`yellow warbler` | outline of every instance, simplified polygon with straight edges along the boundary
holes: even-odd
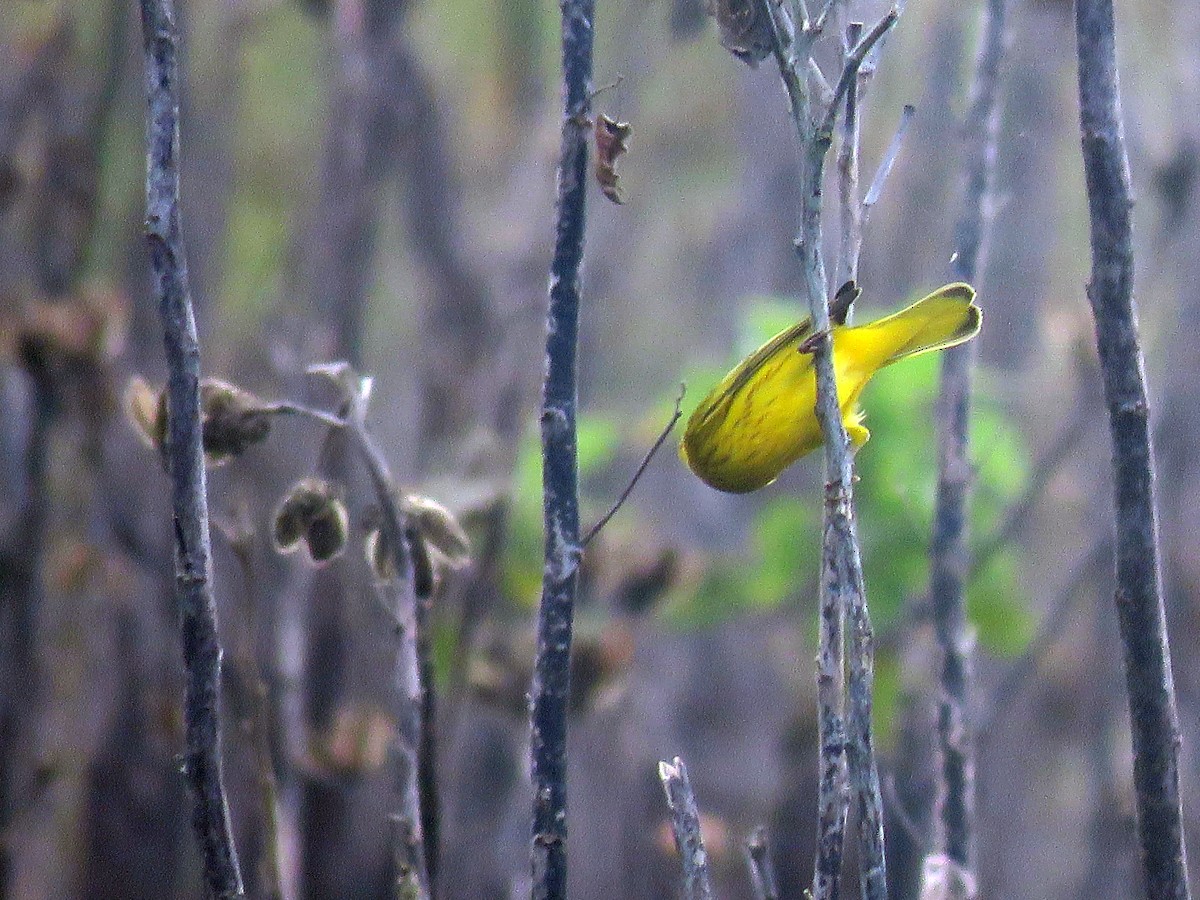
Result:
[[[824,439],[815,413],[816,393],[813,357],[803,344],[812,334],[811,320],[807,318],[778,334],[741,362],[712,390],[691,415],[679,448],[682,459],[699,478],[720,491],[744,493],[769,485],[791,463],[819,447]],[[948,284],[896,314],[862,325],[845,325],[834,322],[832,333],[840,409],[849,438],[857,448],[869,438],[858,399],[864,387],[878,369],[911,356],[951,347],[971,339],[979,330],[983,312],[974,304],[975,290],[965,283]],[[850,300],[840,290],[838,300]]]

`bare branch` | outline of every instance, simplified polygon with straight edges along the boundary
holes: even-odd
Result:
[[[167,394],[169,425],[167,443],[175,532],[175,595],[179,612],[186,682],[184,711],[186,740],[183,769],[193,800],[192,824],[200,844],[205,878],[210,893],[221,898],[242,896],[243,890],[222,776],[219,705],[221,656],[215,604],[200,409],[200,353],[180,225],[179,194],[179,83],[177,26],[171,0],[140,0],[148,107],[146,200],[146,233],[164,333],[168,369]]]
[[[832,101],[828,107],[818,131],[818,137],[832,133],[839,106],[843,101],[851,86],[857,80],[859,69],[867,55],[897,22],[899,15],[899,8],[894,6],[873,27],[852,50],[846,59],[833,95]]]
[[[966,621],[965,583],[968,564],[966,507],[972,471],[968,451],[971,380],[975,352],[973,343],[949,349],[943,354],[939,402],[938,480],[930,554],[930,601],[941,660],[939,675],[938,737],[941,771],[936,808],[945,855],[962,871],[973,875],[975,818],[974,739],[971,717],[971,638]],[[957,225],[953,258],[954,276],[971,283],[977,278],[988,218],[986,214],[993,183],[999,115],[999,71],[1004,48],[1005,0],[986,0],[980,46],[972,87],[972,100],[965,123],[965,187],[962,211]]]
[[[672,763],[659,761],[659,774],[672,815],[672,824],[676,847],[681,859],[683,874],[683,887],[682,894],[685,900],[713,900],[714,896],[709,878],[707,854],[704,847],[697,804],[682,759],[676,756]]]
[[[811,83],[818,92],[818,102],[822,104],[830,104],[833,100],[833,89],[816,60],[809,56],[807,65],[807,69]]]
[[[425,827],[436,818],[436,792],[426,776],[432,761],[433,748],[430,719],[432,680],[421,646],[427,642],[423,598],[418,596],[415,568],[416,555],[424,550],[423,539],[414,531],[398,501],[387,460],[367,430],[365,423],[372,379],[363,377],[346,362],[311,367],[308,372],[327,376],[344,390],[344,416],[331,418],[326,413],[293,404],[274,404],[272,409],[306,415],[346,431],[368,475],[380,513],[381,534],[390,553],[394,578],[374,585],[389,612],[395,618],[397,642],[393,676],[402,704],[396,715],[399,744],[398,784],[400,811],[395,819],[402,824],[404,863],[397,870],[397,885],[404,881],[406,896],[421,899],[429,896]]]
[[[863,59],[897,20],[899,9],[892,8],[848,54],[830,105],[815,116],[807,78],[802,76],[794,42],[806,56],[812,45],[812,33],[806,33],[797,41],[785,17],[777,14],[769,0],[762,0],[773,24],[774,52],[787,93],[801,154],[802,200],[799,231],[794,242],[800,258],[814,335],[812,348],[817,386],[816,412],[824,437],[826,482],[822,553],[818,673],[819,768],[817,853],[812,894],[818,900],[838,896],[848,800],[847,775],[852,777],[858,802],[860,882],[865,900],[886,897],[886,861],[884,849],[882,800],[871,738],[871,713],[873,686],[873,641],[852,504],[852,458],[841,414],[833,364],[828,293],[822,247],[822,209],[824,166],[838,109],[853,84]],[[852,620],[852,645],[847,706],[844,643],[847,612]]]
[[[1179,785],[1178,755],[1180,736],[1163,603],[1148,398],[1133,299],[1132,198],[1120,103],[1112,0],[1078,0],[1075,4],[1082,145],[1090,218],[1092,269],[1087,293],[1092,308],[1112,440],[1115,505],[1116,607],[1123,647],[1134,756],[1133,771],[1144,890],[1148,900],[1189,898]]]
[[[531,692],[531,733],[533,809],[531,858],[534,900],[560,900],[566,896],[566,746],[573,616],[580,558],[576,426],[577,391],[576,374],[581,267],[584,248],[589,123],[591,110],[594,0],[565,0],[561,3],[564,106],[557,184],[555,249],[551,267],[546,346],[546,363],[541,414],[545,555],[542,597],[538,612],[536,658]]]
[[[904,139],[915,112],[915,106],[906,104],[903,108],[899,124],[863,199],[863,223],[865,227],[870,211],[877,202],[902,148]]]
[[[860,130],[858,103],[860,81],[856,79],[849,84],[845,97],[845,110],[840,131],[840,145],[837,160],[840,223],[839,244],[835,281],[838,285],[858,280],[858,265],[862,242],[862,207],[859,201],[859,152]],[[863,27],[862,23],[853,22],[848,25],[846,33],[846,47],[858,45]]]
[[[840,3],[846,2],[844,0],[826,0],[815,22],[810,26],[806,26],[805,30],[816,36],[820,35],[823,31],[835,7]]]

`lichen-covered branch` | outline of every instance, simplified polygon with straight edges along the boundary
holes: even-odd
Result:
[[[864,58],[898,20],[899,9],[890,9],[848,53],[827,107],[810,94],[809,55],[819,28],[802,21],[798,35],[787,17],[771,0],[763,0],[764,13],[770,17],[775,55],[787,94],[801,152],[802,205],[795,245],[800,258],[816,342],[813,347],[817,387],[817,415],[824,435],[826,476],[820,603],[820,648],[818,652],[819,760],[818,830],[813,895],[816,900],[838,896],[847,807],[847,772],[858,796],[860,881],[863,898],[886,898],[886,860],[884,851],[882,799],[871,739],[871,713],[873,686],[873,641],[852,504],[852,457],[840,411],[833,363],[827,283],[822,248],[822,209],[825,163],[839,109],[856,83]],[[852,644],[848,691],[845,672],[844,624],[850,615]]]
[[[591,99],[594,0],[562,0],[562,50],[565,97],[557,188],[555,246],[551,267],[545,369],[541,414],[545,544],[543,591],[538,615],[536,656],[531,695],[531,748],[534,797],[531,858],[534,900],[558,900],[566,896],[566,743],[572,625],[581,550],[579,531],[578,479],[576,449],[577,348],[581,268],[584,244],[589,118]]]
[[[707,853],[704,846],[698,808],[682,758],[675,757],[672,763],[659,762],[659,774],[672,816],[672,829],[675,842],[682,863],[682,895],[685,900],[711,900],[714,896],[709,875]]]
[[[179,78],[176,23],[171,0],[140,0],[148,107],[147,211],[145,227],[151,256],[154,285],[165,335],[169,427],[167,441],[174,519],[176,600],[179,610],[186,683],[184,712],[186,739],[183,770],[193,799],[192,823],[201,847],[205,879],[211,895],[222,898],[241,896],[243,891],[222,779],[219,714],[221,652],[212,584],[212,568],[200,410],[200,355],[180,227],[179,194]]]

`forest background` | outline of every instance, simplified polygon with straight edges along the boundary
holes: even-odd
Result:
[[[370,425],[402,485],[444,503],[467,525],[476,552],[469,568],[447,575],[433,611],[444,896],[508,897],[528,879],[527,686],[542,565],[540,461],[535,428],[559,131],[558,8],[529,0],[335,3],[228,0],[179,4],[183,29],[183,215],[206,370],[268,397],[329,403],[306,366],[344,357],[376,378]],[[193,897],[200,870],[179,771],[181,674],[172,600],[167,478],[121,414],[129,377],[163,381],[162,346],[143,241],[144,100],[137,12],[130,3],[8,0],[0,8],[0,543],[7,588],[32,602],[5,637],[6,699],[24,729],[5,755],[6,884],[11,896]],[[978,293],[986,313],[976,383],[970,608],[978,639],[980,871],[987,896],[1126,898],[1136,879],[1128,732],[1110,594],[1108,449],[1084,285],[1089,267],[1070,4],[1025,0],[1010,5],[993,223]],[[750,896],[738,844],[755,825],[768,825],[785,896],[810,881],[816,785],[814,671],[820,463],[805,462],[753,497],[717,495],[664,451],[587,554],[580,605],[570,754],[572,897],[670,897],[678,877],[655,762],[678,754],[688,760],[722,897]],[[732,362],[800,314],[794,141],[775,71],[745,67],[720,48],[699,0],[623,0],[597,12],[598,109],[635,127],[620,166],[623,206],[592,195],[582,317],[580,458],[585,526],[609,508],[670,413],[682,379],[692,405]],[[394,635],[357,549],[319,571],[271,548],[270,517],[286,487],[322,463],[323,431],[292,421],[210,476],[217,589],[227,661],[225,758],[236,834],[253,896],[278,872],[305,896],[382,896],[389,876]],[[1166,576],[1184,742],[1181,764],[1185,812],[1199,776],[1200,670],[1187,659],[1197,634],[1200,371],[1200,270],[1200,10],[1164,1],[1119,7],[1124,104],[1135,188],[1139,311],[1156,424]],[[869,597],[879,636],[876,713],[895,897],[911,897],[929,826],[936,661],[925,600],[933,491],[936,359],[884,373],[865,398],[872,440],[859,457],[857,495]],[[905,103],[917,107],[901,156],[864,233],[861,316],[890,310],[946,281],[963,169],[958,140],[978,32],[978,8],[944,0],[910,0],[869,84],[862,127],[865,170],[881,158]],[[264,746],[273,760],[282,858],[272,859],[262,807]],[[349,485],[352,511],[370,504],[364,485]]]

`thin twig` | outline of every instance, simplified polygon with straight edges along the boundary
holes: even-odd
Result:
[[[938,717],[938,746],[941,769],[936,807],[944,853],[960,869],[971,875],[974,867],[975,795],[975,763],[971,691],[971,638],[966,616],[965,585],[969,561],[967,541],[967,502],[972,473],[968,450],[971,385],[975,344],[971,342],[945,351],[942,360],[939,402],[938,478],[930,553],[930,602],[940,654]],[[972,283],[979,274],[988,226],[999,122],[999,79],[1004,47],[1005,0],[985,0],[983,27],[972,87],[972,101],[964,123],[965,183],[962,211],[957,223],[952,264],[955,278]]]
[[[859,842],[858,847],[861,895],[864,900],[887,900],[887,876],[884,829],[884,809],[872,734],[874,636],[867,606],[860,567],[858,575],[858,590],[851,594],[848,612],[850,632],[847,733],[848,762],[857,803]]]
[[[752,833],[746,841],[745,848],[747,863],[750,873],[755,900],[779,900],[779,892],[774,867],[771,860],[765,827],[759,826]]]
[[[390,489],[393,482],[384,457],[365,428],[365,403],[359,412],[343,416],[285,401],[264,406],[262,412],[301,415],[335,428],[351,430],[375,491],[389,545],[393,550],[396,571],[403,573],[398,584],[405,586],[401,593],[384,599],[389,613],[395,616],[398,626],[397,677],[401,692],[410,706],[402,717],[408,726],[401,729],[405,759],[401,780],[402,816],[420,823],[420,828],[412,831],[411,839],[416,842],[413,865],[425,873],[418,881],[433,891],[440,846],[440,809],[436,761],[436,701],[431,643],[428,620],[431,598],[416,596],[410,555],[423,539],[410,528]],[[404,616],[411,607],[411,628],[404,628]],[[413,706],[417,709],[418,722],[410,721]],[[409,777],[415,777],[415,792]]]
[[[392,554],[392,564],[397,577],[385,588],[397,623],[395,681],[404,703],[398,714],[401,763],[399,769],[400,819],[404,828],[406,860],[404,872],[414,898],[429,897],[425,825],[430,819],[425,807],[436,802],[436,797],[422,776],[430,762],[423,758],[433,751],[425,711],[432,708],[427,694],[434,688],[422,664],[422,628],[426,626],[421,610],[422,600],[416,596],[413,562],[415,542],[421,539],[408,526],[407,517],[398,504],[386,458],[366,429],[365,422],[368,394],[367,390],[353,390],[345,423],[372,484],[381,514],[382,533]]]
[[[433,595],[415,596],[415,649],[420,701],[419,712],[417,791],[421,820],[420,837],[424,855],[429,895],[435,898],[441,859],[441,810],[438,761],[437,698],[430,617]],[[425,549],[422,537],[410,526],[406,532],[410,551]]]
[[[1048,652],[1060,638],[1082,589],[1095,574],[1097,569],[1112,553],[1111,537],[1106,536],[1095,541],[1074,566],[1048,605],[1036,633],[1023,653],[1010,666],[1007,672],[990,694],[990,701],[981,705],[984,711],[977,728],[978,740],[986,740],[998,720],[1002,719]]]
[[[915,113],[915,107],[907,103],[903,108],[898,126],[869,186],[868,190],[862,201],[862,219],[864,228],[872,207],[878,202],[888,178],[900,153],[909,126]]]
[[[685,900],[712,900],[713,894],[708,869],[707,853],[704,846],[698,809],[683,760],[676,756],[671,764],[660,760],[658,768],[660,777],[672,815],[672,826],[676,847],[681,859],[682,869],[682,895]]]
[[[817,101],[822,104],[832,103],[833,97],[833,89],[816,60],[809,56],[807,68],[811,84],[816,88],[818,95]]]
[[[925,855],[929,849],[929,839],[914,820],[905,805],[897,787],[894,775],[889,773],[882,778],[883,792],[890,804],[890,811],[920,855]]]
[[[1062,464],[1071,457],[1095,422],[1095,410],[1090,406],[1078,407],[1077,412],[1057,434],[1051,444],[1034,464],[1020,496],[1009,505],[1000,518],[999,524],[982,540],[972,554],[968,577],[972,579],[985,569],[999,551],[1008,545],[1029,521],[1038,504],[1045,497],[1045,488]]]
[[[618,511],[628,498],[655,455],[664,443],[682,415],[681,404],[687,387],[681,383],[679,393],[676,399],[672,416],[642,460],[630,481],[610,510],[594,525],[589,529],[580,542],[582,548],[586,548],[589,543]]]
[[[794,14],[792,19],[797,23],[797,27],[805,30],[809,28],[810,20],[810,12],[808,7],[807,0],[794,0],[793,5]]]
[[[899,7],[892,7],[853,48],[846,59],[837,84],[834,89],[832,101],[826,109],[824,117],[818,130],[818,139],[827,134],[831,136],[839,108],[850,88],[851,84],[857,81],[860,67],[868,54],[896,23],[899,16]]]
[[[564,107],[557,184],[555,248],[551,268],[541,419],[545,556],[542,596],[538,614],[536,655],[531,692],[530,740],[532,760],[533,806],[531,863],[533,900],[560,900],[566,896],[566,746],[572,628],[580,558],[576,424],[577,396],[576,367],[580,297],[580,274],[584,245],[593,44],[594,0],[561,0]]]
[[[864,897],[886,897],[883,802],[872,745],[871,718],[873,679],[874,638],[863,588],[849,593],[847,615],[851,627],[850,636],[847,730],[847,761],[857,800],[861,890]],[[859,67],[848,81],[845,96],[846,110],[842,131],[842,148],[839,154],[839,180],[842,209],[842,236],[838,266],[847,281],[856,280],[862,241],[862,210],[858,195],[858,104],[867,78]],[[847,29],[844,50],[843,73],[855,66],[854,55],[862,49],[862,23],[851,23]],[[877,42],[888,28],[877,26]],[[862,571],[854,576],[862,586]]]
[[[859,201],[859,153],[860,133],[859,108],[860,82],[856,78],[848,87],[845,97],[845,110],[840,131],[840,143],[837,161],[840,224],[838,252],[835,283],[839,285],[858,280],[858,265],[862,241],[862,207]],[[847,27],[844,47],[852,47],[857,45],[861,37],[863,26],[861,22],[852,22]]]
[[[1116,606],[1123,648],[1133,747],[1133,775],[1146,900],[1189,898],[1179,785],[1178,753],[1180,737],[1163,604],[1148,399],[1133,300],[1132,198],[1120,103],[1112,0],[1078,0],[1075,5],[1082,144],[1089,210],[1092,268],[1087,294],[1092,308],[1111,432],[1115,505]]]
[[[815,22],[810,26],[806,26],[805,30],[815,36],[819,36],[823,31],[834,8],[845,0],[825,0],[821,10]]]
[[[267,414],[290,415],[298,415],[313,419],[332,428],[342,428],[347,426],[348,422],[342,417],[334,413],[286,401],[281,401],[265,405],[260,411]]]
[[[146,231],[164,334],[168,372],[168,458],[172,486],[175,544],[175,594],[180,617],[186,683],[184,712],[186,739],[183,770],[193,798],[192,824],[200,844],[205,879],[211,894],[221,898],[242,896],[243,890],[222,777],[219,706],[221,653],[214,596],[200,408],[200,355],[180,224],[179,197],[179,79],[176,20],[170,0],[140,0],[149,117],[147,130]]]
[[[389,613],[394,617],[397,641],[393,681],[403,701],[396,718],[399,741],[398,790],[401,808],[395,819],[404,825],[405,863],[397,875],[399,885],[401,874],[413,897],[424,898],[430,896],[425,827],[436,810],[425,811],[437,802],[433,787],[421,777],[432,763],[426,758],[433,750],[427,711],[433,709],[428,694],[433,688],[427,667],[422,665],[422,629],[427,627],[422,614],[422,599],[416,595],[414,558],[420,538],[410,526],[397,498],[387,460],[365,426],[372,379],[362,377],[347,362],[311,367],[309,373],[326,375],[343,390],[342,416],[295,404],[277,403],[267,407],[270,411],[304,415],[346,432],[369,478],[380,513],[381,533],[392,556],[392,566],[397,577],[374,584]]]

